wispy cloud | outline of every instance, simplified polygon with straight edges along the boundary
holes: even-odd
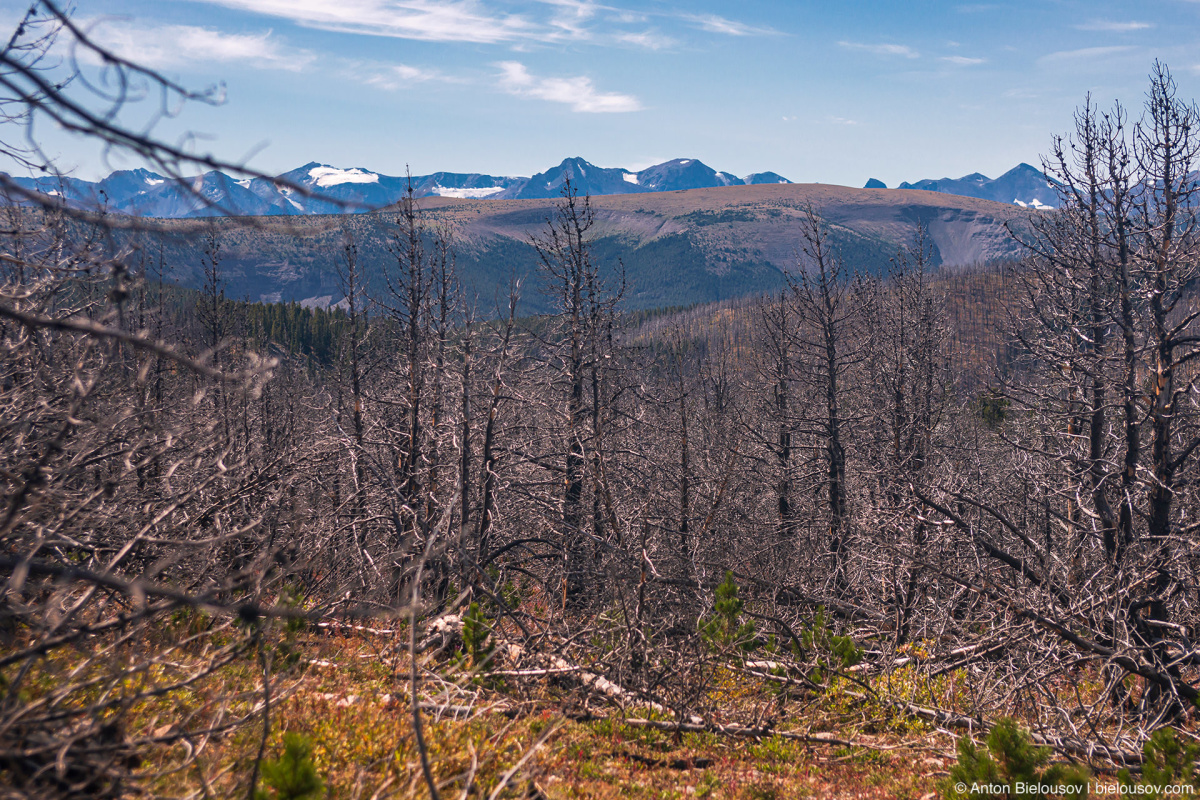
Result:
[[[301,26],[334,32],[425,41],[489,44],[505,44],[520,52],[553,43],[584,42],[602,46],[637,46],[653,50],[677,46],[676,38],[645,29],[650,19],[682,20],[686,25],[710,33],[739,37],[780,35],[779,31],[766,26],[745,23],[714,14],[704,14],[631,10],[591,0],[532,0],[518,13],[501,11],[485,0],[194,0],[231,9],[283,19]]]
[[[895,56],[913,59],[918,58],[920,54],[910,46],[891,43],[873,44],[845,41],[838,41],[839,46],[847,49],[861,51],[883,56]]]
[[[681,17],[707,32],[735,36],[775,35],[779,32],[769,27],[755,26],[732,20],[713,14],[702,15],[690,14],[685,14]]]
[[[444,81],[449,79],[436,72],[404,64],[378,64],[370,65],[354,64],[351,73],[368,85],[390,91],[395,91],[410,88],[418,84],[436,80]]]
[[[592,38],[592,33],[588,25],[597,15],[599,11],[606,8],[588,0],[537,0],[542,4],[552,6],[557,11],[548,23],[553,30],[550,38],[563,39],[584,40]]]
[[[1088,61],[1100,59],[1132,51],[1135,47],[1129,46],[1101,46],[1054,52],[1038,58],[1038,63],[1043,65],[1055,63]]]
[[[504,42],[544,34],[543,28],[518,15],[498,15],[489,13],[473,0],[313,0],[205,0],[217,5],[290,20],[299,25],[333,31],[419,40],[488,43]]]
[[[570,105],[575,112],[596,113],[616,113],[637,111],[643,107],[634,96],[618,93],[597,91],[588,77],[584,76],[560,78],[554,77],[543,78],[532,75],[521,62],[507,61],[496,64],[501,69],[498,84],[501,89],[511,94]]]
[[[1085,31],[1124,33],[1149,29],[1156,26],[1152,23],[1137,21],[1114,21],[1099,19],[1073,26],[1076,28]]]
[[[985,63],[986,59],[980,58],[961,56],[956,55],[954,56],[945,56],[940,58],[940,60],[957,66],[971,66]]]
[[[650,50],[656,50],[671,49],[678,44],[677,39],[661,34],[656,31],[651,30],[642,32],[633,32],[618,34],[616,38],[618,42]]]
[[[847,126],[854,126],[859,124],[858,121],[852,119],[836,116],[831,116],[827,119],[832,123]]]
[[[225,33],[214,29],[187,25],[146,25],[114,20],[99,20],[90,30],[98,44],[129,60],[154,69],[176,69],[207,63],[236,63],[261,68],[299,71],[316,59],[316,55],[308,51],[289,48],[269,31],[255,34]],[[98,63],[98,59],[89,51],[83,50],[80,55]]]
[[[647,22],[650,18],[645,13],[637,12],[626,9],[613,9],[613,18],[617,21],[624,24],[634,24]]]
[[[607,6],[597,3],[592,0],[537,0],[539,3],[565,10],[579,18],[592,18],[601,10],[612,10]]]

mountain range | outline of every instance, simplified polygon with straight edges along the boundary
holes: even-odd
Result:
[[[600,167],[576,156],[531,177],[491,176],[486,174],[441,172],[409,178],[383,175],[360,167],[340,168],[313,162],[270,179],[262,178],[238,180],[216,170],[188,179],[185,185],[144,169],[116,171],[96,183],[72,177],[13,178],[21,187],[61,198],[70,205],[157,218],[183,218],[225,216],[294,216],[344,213],[381,208],[395,203],[404,195],[410,180],[416,197],[443,197],[459,199],[556,199],[567,176],[581,192],[595,196],[653,193],[737,186],[792,183],[775,172],[760,172],[741,177],[715,170],[697,159],[675,159],[637,171]],[[1054,207],[1055,190],[1038,169],[1023,163],[994,181],[976,172],[958,179],[925,180],[901,184],[899,189],[914,189],[965,196],[1034,208]],[[865,188],[886,189],[882,183],[872,178]]]
[[[830,237],[849,268],[866,273],[886,274],[898,250],[913,243],[919,225],[924,228],[933,265],[947,267],[1021,257],[1022,249],[1011,231],[1022,231],[1033,210],[984,200],[931,191],[860,189],[823,184],[762,184],[595,196],[590,203],[595,220],[589,232],[593,258],[612,284],[625,283],[624,308],[648,309],[713,301],[779,290],[804,262],[799,254],[801,222],[810,208],[829,225]],[[354,242],[360,269],[372,279],[375,296],[387,296],[389,270],[396,269],[395,238],[400,232],[394,214],[380,213],[258,217],[250,224],[238,219],[182,219],[157,221],[140,230],[114,232],[113,246],[129,252],[133,269],[151,269],[160,262],[169,281],[188,287],[202,286],[209,236],[220,237],[220,271],[228,296],[256,301],[294,301],[327,308],[343,299],[338,270],[348,242]],[[523,283],[522,314],[552,310],[531,239],[545,236],[557,198],[491,199],[428,197],[420,205],[422,219],[433,229],[453,232],[457,270],[466,294],[484,315],[502,301],[513,278]]]
[[[116,171],[96,183],[70,177],[13,178],[23,188],[62,198],[71,205],[158,218],[180,218],[222,216],[288,216],[343,213],[381,208],[396,203],[406,192],[410,178],[385,175],[357,167],[345,169],[313,162],[270,179],[259,178],[238,180],[215,170],[188,179],[182,184],[144,169]],[[695,159],[676,159],[633,172],[624,169],[599,167],[581,158],[567,158],[554,167],[528,178],[445,172],[410,177],[416,197],[515,199],[557,198],[565,178],[569,176],[582,194],[598,195],[630,194],[769,183],[791,183],[772,171],[740,177],[717,171]]]
[[[1058,202],[1056,187],[1040,170],[1026,163],[1022,163],[994,180],[980,173],[973,173],[957,179],[945,178],[935,180],[927,179],[913,183],[903,182],[897,188],[930,191],[989,200],[1037,209],[1055,208]],[[864,188],[887,188],[881,181],[871,179]]]

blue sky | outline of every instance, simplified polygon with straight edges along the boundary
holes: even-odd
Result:
[[[1186,98],[1200,92],[1200,0],[978,2],[767,2],[595,2],[571,0],[76,0],[75,14],[101,43],[195,87],[223,80],[228,98],[220,107],[191,106],[156,129],[170,139],[197,132],[196,147],[274,174],[314,161],[393,174],[454,171],[527,176],[576,155],[603,166],[637,169],[675,157],[691,157],[737,175],[773,169],[792,180],[860,186],[871,176],[889,184],[979,171],[994,177],[1022,161],[1036,163],[1054,134],[1067,131],[1075,108],[1089,91],[1105,107],[1117,98],[1137,111],[1154,58],[1169,64]],[[103,159],[82,143],[48,133],[53,151],[81,177],[93,177],[131,162]],[[0,22],[14,23],[23,9],[15,0],[0,0]],[[153,103],[130,109],[130,122],[154,110]]]

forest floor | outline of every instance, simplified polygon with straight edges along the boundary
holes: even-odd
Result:
[[[709,698],[729,703],[730,722],[771,711],[779,735],[749,736],[710,731],[683,732],[647,727],[655,724],[670,727],[669,717],[650,709],[597,702],[554,676],[473,675],[444,660],[420,673],[421,726],[431,771],[443,798],[732,798],[756,800],[813,797],[933,799],[954,760],[954,740],[923,722],[879,715],[852,698],[817,698],[793,703],[783,700],[778,683],[714,673]],[[399,629],[389,636],[307,630],[276,646],[275,664],[291,664],[274,677],[270,729],[263,752],[267,761],[280,762],[287,734],[300,734],[312,751],[307,758],[325,785],[318,797],[340,798],[429,797],[413,727],[407,635]],[[182,753],[176,748],[164,748],[159,759],[144,766],[149,773],[163,770],[164,787],[205,786],[216,796],[245,796],[244,778],[262,743],[262,726],[253,724],[234,735],[212,740],[182,773],[169,774]],[[220,680],[223,692],[237,685],[252,693],[263,677],[249,657]],[[199,691],[186,701],[193,711],[211,700]],[[265,779],[261,782],[267,799],[287,796]],[[160,724],[165,709],[159,708],[154,721]]]
[[[160,742],[143,750],[138,773],[152,796],[251,798],[261,800],[428,798],[431,778],[441,798],[556,800],[570,798],[784,800],[788,798],[901,798],[931,800],[946,795],[950,770],[956,763],[956,737],[926,720],[897,710],[898,702],[973,714],[963,688],[972,678],[965,670],[927,680],[903,666],[881,676],[850,676],[805,686],[749,669],[754,663],[725,652],[713,653],[702,669],[660,683],[655,695],[701,715],[686,731],[662,704],[639,701],[613,684],[586,681],[584,667],[529,668],[503,656],[486,670],[468,670],[469,657],[460,649],[430,650],[417,657],[418,715],[412,707],[413,663],[406,623],[384,630],[350,626],[289,626],[282,621],[213,627],[210,617],[183,615],[129,646],[155,649],[160,638],[178,643],[168,662],[127,674],[127,686],[141,693],[123,723],[128,741]],[[54,693],[67,675],[81,676],[78,657],[60,651],[27,675],[22,696],[32,706]],[[165,693],[151,686],[171,683],[170,674],[213,663],[213,649],[234,653],[205,678]],[[316,777],[302,793],[285,775]],[[574,652],[578,657],[605,653],[595,642]],[[263,665],[271,691],[264,716]],[[251,794],[248,781],[256,772],[259,792]]]

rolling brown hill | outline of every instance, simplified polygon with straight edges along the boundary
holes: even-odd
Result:
[[[990,201],[918,190],[859,189],[819,184],[765,184],[646,194],[601,196],[590,200],[595,214],[593,252],[600,263],[624,264],[628,283],[626,305],[634,309],[708,302],[770,290],[783,284],[785,272],[797,268],[801,218],[809,204],[829,225],[849,267],[878,274],[900,248],[912,241],[919,222],[928,228],[936,263],[952,266],[1017,257],[1021,250],[1006,226],[1020,230],[1031,211]],[[144,252],[156,254],[161,243],[169,276],[186,286],[199,285],[203,234],[216,228],[222,240],[222,270],[230,296],[255,300],[295,300],[324,305],[341,299],[335,266],[349,237],[357,244],[361,264],[376,272],[395,262],[388,246],[395,229],[394,211],[384,210],[355,216],[275,217],[165,221]],[[546,301],[534,290],[537,259],[529,238],[544,230],[555,200],[489,200],[425,198],[417,201],[428,224],[452,231],[458,249],[458,268],[469,291],[486,307],[514,275],[524,279],[525,311],[541,311]]]

